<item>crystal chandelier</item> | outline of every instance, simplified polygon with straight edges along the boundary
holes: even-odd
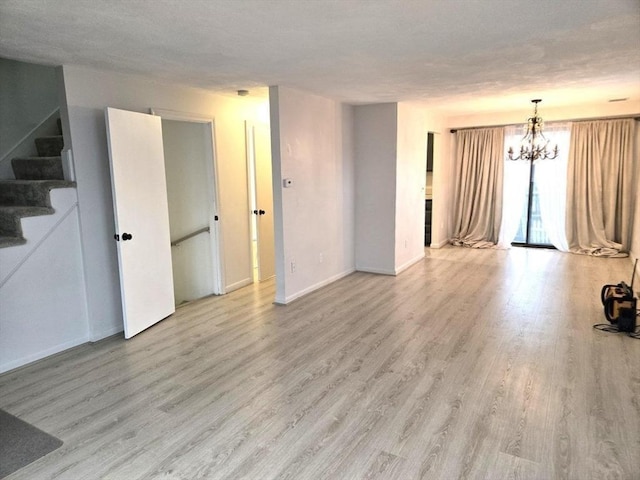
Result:
[[[520,143],[520,150],[516,157],[512,146],[508,151],[508,156],[510,160],[522,160],[533,161],[541,159],[555,159],[558,155],[558,146],[556,145],[550,150],[548,150],[550,141],[546,139],[542,132],[543,126],[543,119],[537,115],[537,107],[542,99],[535,99],[530,101],[535,104],[534,112],[534,116],[529,118],[525,128],[525,134]]]

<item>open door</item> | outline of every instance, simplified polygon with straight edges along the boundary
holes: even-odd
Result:
[[[247,124],[248,139],[251,144],[248,150],[253,157],[255,177],[255,206],[252,213],[256,216],[257,255],[258,261],[258,280],[262,281],[275,276],[275,252],[273,206],[272,167],[271,157],[270,134],[269,127],[264,124],[251,124]]]
[[[116,229],[116,236],[123,310],[125,338],[130,338],[175,312],[167,196],[161,121],[160,117],[106,107],[105,113],[107,129]]]

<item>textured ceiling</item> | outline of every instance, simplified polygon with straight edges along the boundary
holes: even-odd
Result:
[[[154,76],[162,80],[214,90],[231,91],[269,85],[291,86],[352,103],[368,103],[407,100],[422,101],[457,112],[505,107],[511,102],[527,103],[532,97],[543,97],[546,104],[596,103],[622,97],[640,98],[640,0],[629,0],[171,0],[0,0],[0,56],[45,64],[71,64]]]

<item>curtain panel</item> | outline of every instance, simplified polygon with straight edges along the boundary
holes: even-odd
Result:
[[[566,232],[570,251],[574,253],[602,256],[625,256],[630,246],[633,216],[633,204],[636,192],[633,167],[633,147],[635,123],[633,119],[617,119],[594,121],[576,122],[572,124],[568,169]]]
[[[456,179],[454,203],[454,227],[452,244],[476,248],[492,248],[498,243],[502,212],[504,153],[504,128],[490,128],[459,130],[456,134]]]

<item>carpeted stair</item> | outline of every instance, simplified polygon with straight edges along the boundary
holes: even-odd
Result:
[[[55,188],[64,188],[75,187],[75,182],[65,181],[60,153],[63,148],[63,138],[61,134],[56,136],[37,138],[35,142],[38,156],[15,158],[11,160],[15,180],[0,180],[0,248],[24,244],[26,240],[23,236],[21,222],[21,218],[39,215],[53,214],[54,210],[51,205],[49,192]],[[58,125],[60,130],[60,121]]]

